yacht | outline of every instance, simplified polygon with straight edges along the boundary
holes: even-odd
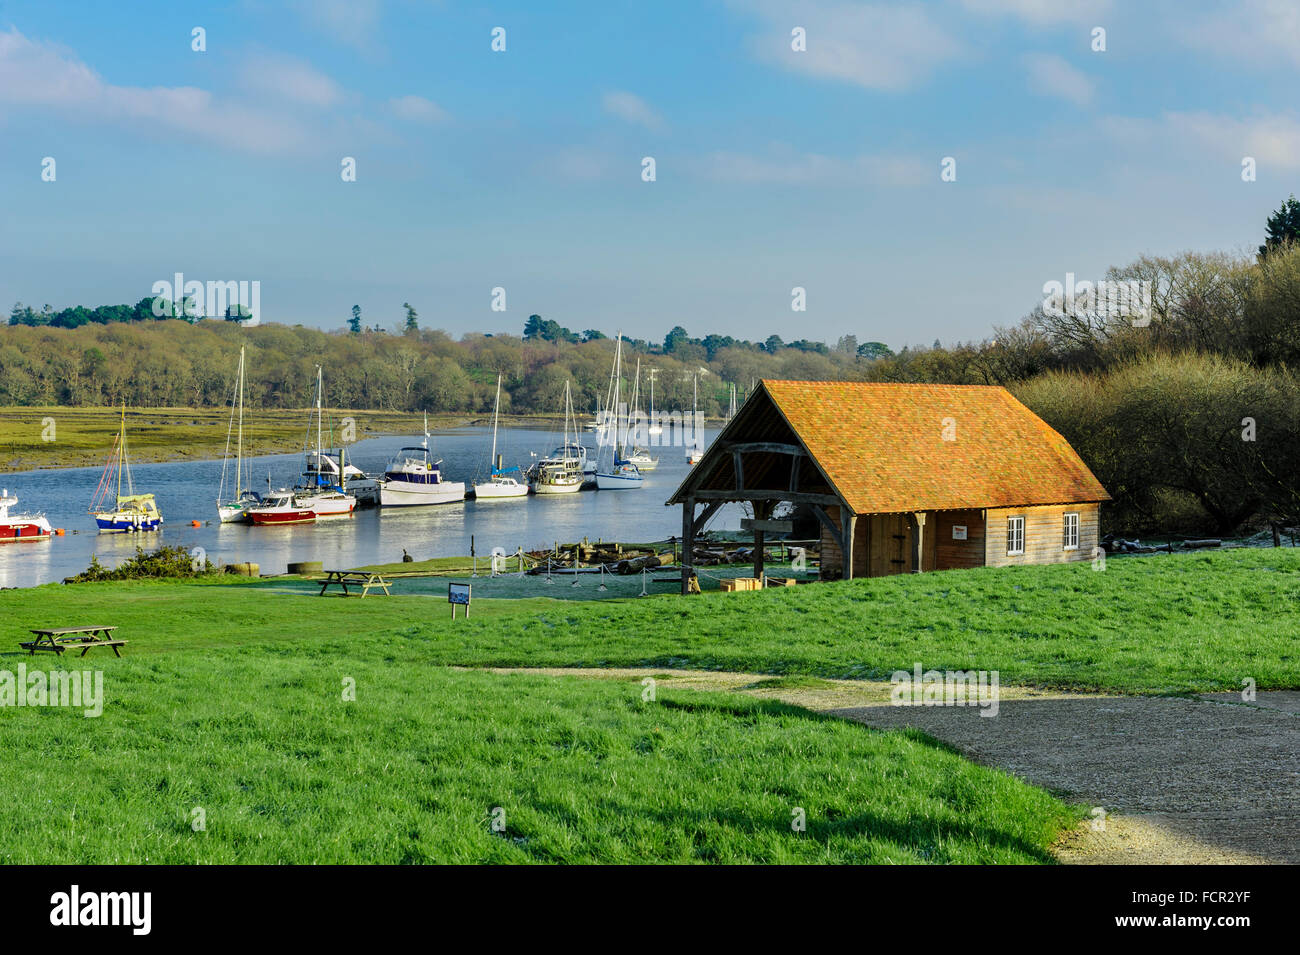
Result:
[[[46,517],[41,514],[28,514],[10,515],[10,508],[18,503],[18,498],[12,495],[5,489],[0,497],[0,542],[19,540],[31,540],[48,539],[51,535],[52,529]]]
[[[432,505],[459,502],[465,500],[466,488],[464,482],[446,482],[441,471],[442,461],[434,461],[427,447],[427,433],[425,443],[420,446],[405,447],[388,463],[380,489],[380,502],[382,507]]]

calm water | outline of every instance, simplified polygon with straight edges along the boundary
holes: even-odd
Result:
[[[215,564],[256,561],[264,573],[283,573],[289,561],[322,560],[326,567],[346,567],[401,560],[403,548],[417,559],[469,554],[472,534],[477,554],[489,555],[493,547],[535,549],[578,539],[654,540],[680,534],[681,510],[663,505],[689,471],[683,447],[669,446],[653,449],[660,462],[639,490],[580,493],[481,503],[472,501],[431,507],[359,510],[353,518],[300,526],[266,527],[218,524],[214,513],[221,472],[221,461],[179,462],[133,465],[136,492],[154,492],[166,522],[162,531],[149,534],[98,534],[87,511],[103,467],[9,473],[0,482],[19,498],[15,513],[44,512],[53,526],[67,532],[46,542],[0,543],[0,587],[22,587],[57,581],[86,569],[93,553],[108,567],[132,556],[138,544],[149,550],[161,544],[201,547]],[[471,428],[433,435],[431,446],[449,480],[471,484],[487,475],[491,429]],[[563,439],[557,433],[503,428],[498,442],[507,466],[531,464],[530,451],[545,455]],[[251,460],[255,488],[264,492],[268,473],[275,487],[293,485],[302,467],[301,454],[262,456]],[[381,473],[385,462],[403,445],[418,444],[418,438],[386,437],[361,441],[351,450],[350,461],[369,474]],[[740,510],[724,510],[710,523],[710,528],[739,528]],[[595,436],[587,433],[582,442],[595,454]],[[205,522],[200,528],[189,526],[194,519]]]

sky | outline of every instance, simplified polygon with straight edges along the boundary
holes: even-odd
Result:
[[[680,324],[693,335],[878,340],[894,346],[983,339],[1033,310],[1049,281],[1093,279],[1144,254],[1255,249],[1269,213],[1300,188],[1300,3],[1290,0],[1108,2],[1104,0],[937,0],[922,2],[728,0],[469,3],[452,0],[252,0],[185,4],[0,0],[0,302],[62,306],[134,303],[179,271],[190,281],[260,281],[262,320],[340,329],[358,303],[366,324],[397,328],[410,301],[426,328],[519,334],[528,315],[653,340]],[[805,289],[806,311],[793,311],[793,288]]]

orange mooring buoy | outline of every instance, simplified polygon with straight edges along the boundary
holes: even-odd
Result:
[[[54,532],[56,536],[64,536],[65,532],[64,528],[55,528]]]
[[[190,524],[194,527],[200,527],[201,525],[201,521],[197,520],[192,520]]]

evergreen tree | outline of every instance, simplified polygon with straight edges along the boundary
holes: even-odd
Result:
[[[1259,255],[1262,257],[1280,246],[1300,241],[1300,202],[1293,193],[1267,221],[1265,244],[1259,247]]]

